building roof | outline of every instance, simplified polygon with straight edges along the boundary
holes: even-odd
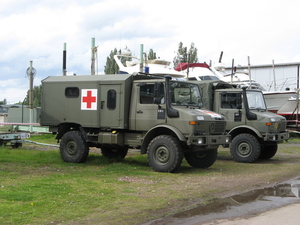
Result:
[[[300,62],[292,62],[290,63],[280,63],[274,64],[274,66],[277,67],[281,67],[296,66],[300,66]],[[273,67],[273,65],[273,64],[261,64],[259,65],[250,65],[250,68],[266,68]],[[244,66],[236,66],[237,69],[247,69],[248,67],[248,65]],[[225,69],[230,69],[233,67],[225,67]]]

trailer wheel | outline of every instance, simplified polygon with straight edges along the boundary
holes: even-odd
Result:
[[[149,164],[152,168],[154,171],[163,172],[173,172],[181,165],[183,158],[183,151],[181,146],[180,145],[179,140],[174,137],[167,135],[161,135],[156,137],[152,140],[148,146],[148,160]]]
[[[261,150],[261,153],[259,157],[261,159],[271,159],[277,152],[278,148],[278,144],[276,143],[271,143],[271,144],[263,146]]]
[[[243,133],[236,136],[232,141],[230,148],[230,153],[234,160],[238,162],[251,163],[258,159],[261,153],[261,147],[259,142],[256,137],[250,134]]]
[[[22,143],[15,143],[10,146],[14,149],[15,149],[19,147],[22,147]]]
[[[128,148],[117,148],[101,147],[101,151],[103,156],[110,159],[114,160],[119,161],[123,159],[124,159],[128,152]]]
[[[65,162],[72,163],[81,163],[85,161],[89,153],[89,148],[86,142],[79,131],[70,131],[66,133],[65,133],[62,138],[60,144],[60,151],[61,157]]]
[[[214,150],[195,152],[191,152],[185,153],[185,158],[189,164],[191,166],[197,168],[207,168],[213,165],[217,158],[218,153],[217,150],[218,149],[212,149]]]

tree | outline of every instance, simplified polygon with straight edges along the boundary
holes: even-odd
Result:
[[[116,47],[114,50],[110,52],[110,54],[107,58],[106,64],[104,68],[104,73],[107,74],[118,74],[119,72],[119,67],[115,61],[114,59],[114,55],[119,55],[123,54],[121,50],[117,50]],[[121,61],[124,66],[125,64],[126,61],[130,61],[133,60],[129,57],[121,57]],[[125,54],[126,52],[126,55],[131,56],[131,54],[130,50],[126,48],[124,51]]]
[[[119,69],[119,68],[115,61],[113,57],[118,53],[117,49],[115,48],[112,52],[111,50],[109,57],[107,57],[106,66],[104,68],[104,73],[107,74],[117,74]]]
[[[126,47],[123,52],[121,50],[117,50],[116,48],[112,51],[111,51],[109,56],[107,57],[106,64],[104,68],[104,73],[107,74],[118,74],[119,72],[119,67],[115,61],[114,59],[114,55],[124,55],[124,56],[120,58],[122,64],[125,66],[126,61],[132,61],[131,55],[131,51]],[[147,60],[151,60],[156,59],[156,53],[152,50],[154,49],[150,49],[149,52],[149,54],[147,56]],[[125,57],[128,56],[130,57]]]
[[[177,54],[173,61],[175,67],[180,63],[197,63],[198,61],[197,52],[197,48],[195,48],[195,44],[193,43],[192,42],[188,51],[187,48],[188,47],[184,47],[182,42],[180,42],[179,45],[177,52]]]
[[[36,107],[40,107],[41,105],[41,95],[42,85],[38,85],[40,86],[34,86],[33,89],[33,106]],[[27,93],[26,100],[25,99],[24,104],[29,105],[29,89]]]
[[[150,49],[149,51],[148,58],[147,56],[148,60],[152,60],[156,59],[156,53],[152,50],[154,49]]]
[[[0,101],[0,105],[6,105],[7,103],[7,99],[5,97],[3,101]]]

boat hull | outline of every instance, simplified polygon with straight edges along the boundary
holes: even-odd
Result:
[[[270,111],[276,113],[277,113],[278,110],[283,107],[283,106],[291,97],[291,96],[296,93],[293,91],[276,91],[272,92],[263,92],[264,96],[268,111]]]

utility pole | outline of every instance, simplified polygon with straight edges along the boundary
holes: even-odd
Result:
[[[95,54],[96,50],[95,43],[95,38],[92,38],[91,43],[91,75],[95,75]]]
[[[66,47],[66,43],[64,43],[63,58],[63,76],[66,76],[66,71],[67,73],[66,68],[66,54],[67,56]]]
[[[30,132],[33,132],[33,124],[32,126],[33,120],[33,84],[34,74],[35,74],[33,66],[32,67],[33,61],[30,61],[30,66],[27,71],[28,71],[27,73],[29,76],[30,83],[29,87],[30,85],[29,92],[29,112],[30,116],[29,120],[30,126]]]
[[[142,74],[143,70],[143,66],[144,62],[143,57],[143,44],[140,44],[140,71]]]
[[[249,79],[250,85],[250,89],[252,89],[252,82],[251,73],[250,62],[250,58],[248,55],[248,67]]]
[[[274,85],[274,90],[277,91],[276,83],[275,72],[275,67],[274,60],[272,60],[273,73]]]

